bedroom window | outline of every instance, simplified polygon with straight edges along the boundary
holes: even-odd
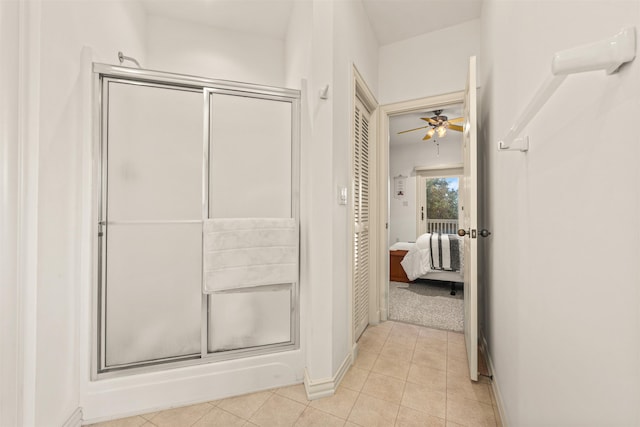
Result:
[[[458,220],[459,216],[458,207],[458,198],[459,178],[454,177],[427,178],[425,183],[426,209],[426,232],[433,233],[455,234],[458,228]]]
[[[416,218],[418,236],[425,233],[457,234],[458,226],[458,220],[461,215],[462,206],[459,199],[461,179],[461,173],[456,167],[443,170],[416,170],[418,177],[417,199],[416,203],[417,209]]]

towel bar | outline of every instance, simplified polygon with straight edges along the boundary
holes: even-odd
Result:
[[[634,59],[636,54],[636,32],[635,27],[626,27],[612,37],[592,43],[557,52],[554,56],[552,62],[552,76],[548,77],[535,94],[533,98],[504,138],[498,142],[498,151],[505,151],[509,150],[525,152],[529,149],[529,137],[517,138],[520,133],[535,116],[566,78],[570,74],[599,70],[605,70],[608,75],[617,71],[621,65]]]

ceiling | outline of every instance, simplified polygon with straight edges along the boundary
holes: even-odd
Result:
[[[175,18],[234,31],[280,39],[284,39],[295,0],[146,0],[140,0],[149,14]]]
[[[434,116],[433,110],[425,110],[418,112],[410,113],[389,117],[389,124],[390,146],[397,146],[428,142],[432,142],[436,140],[443,142],[457,142],[462,140],[462,133],[455,131],[448,131],[446,135],[442,138],[433,138],[427,141],[422,140],[429,128],[427,128],[399,135],[398,132],[429,125],[420,117],[430,117]],[[446,116],[450,119],[456,118],[462,116],[462,104],[446,106],[441,114]],[[457,123],[461,125],[464,123]]]
[[[163,16],[167,16],[221,28],[280,39],[284,39],[293,7],[295,1],[310,1],[308,0],[141,0],[148,13]],[[465,22],[479,17],[482,0],[361,0],[380,44],[384,45]],[[337,1],[356,1],[354,0],[333,0]]]
[[[482,0],[362,0],[372,26],[380,44],[384,45],[466,22],[480,17]]]

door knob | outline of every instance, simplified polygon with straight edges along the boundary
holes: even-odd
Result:
[[[490,233],[487,229],[483,229],[479,232],[480,236],[487,238],[485,237],[487,237],[492,234],[491,233],[491,231]]]
[[[472,238],[475,238],[476,232],[475,228],[471,233],[470,230],[460,229],[458,229],[457,233],[460,237],[464,237],[466,235],[471,235]],[[483,237],[487,237],[492,234],[487,229],[483,229],[478,233]]]

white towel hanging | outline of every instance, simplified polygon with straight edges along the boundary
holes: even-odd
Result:
[[[298,278],[298,233],[295,220],[291,218],[225,218],[221,219],[209,219],[204,221],[204,269],[203,292],[208,293],[232,289],[297,282]]]

